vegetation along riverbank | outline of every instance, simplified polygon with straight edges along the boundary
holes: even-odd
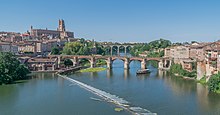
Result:
[[[5,84],[9,84],[16,83],[16,81],[21,80],[29,79],[28,78],[27,74],[31,73],[30,72],[28,68],[24,65],[20,63],[20,62],[17,58],[16,56],[11,53],[7,52],[0,52],[0,85]]]

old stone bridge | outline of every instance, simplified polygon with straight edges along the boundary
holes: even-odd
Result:
[[[96,63],[96,61],[100,59],[105,60],[107,64],[107,68],[111,69],[113,64],[114,60],[118,59],[123,61],[124,63],[124,67],[125,69],[129,69],[130,62],[135,61],[140,61],[141,63],[141,69],[146,69],[147,61],[153,60],[158,62],[158,68],[162,69],[166,69],[170,67],[171,63],[170,59],[162,58],[157,58],[141,57],[133,57],[117,56],[108,56],[92,55],[49,55],[50,58],[54,57],[58,58],[58,68],[60,65],[62,60],[69,59],[73,62],[73,66],[78,66],[81,59],[87,59],[90,63],[91,67],[95,67]]]

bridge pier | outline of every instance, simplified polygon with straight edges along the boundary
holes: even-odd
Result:
[[[159,61],[158,63],[158,67],[159,69],[163,69],[164,67],[164,65],[162,61]]]
[[[125,57],[127,54],[127,46],[124,46],[125,50]]]
[[[90,67],[93,68],[96,66],[96,62],[94,57],[91,57],[90,64],[91,64]]]
[[[45,65],[46,64],[42,64],[42,71],[45,71],[46,70]]]
[[[107,62],[107,67],[108,69],[112,69],[112,58],[110,57],[109,56],[106,62]]]
[[[57,65],[58,63],[58,68],[60,68],[61,61],[61,57],[59,55],[58,57],[58,61]]]
[[[73,66],[78,66],[79,64],[79,62],[78,57],[74,57],[73,60]]]
[[[146,60],[144,58],[141,62],[141,69],[146,69]]]
[[[120,56],[120,46],[116,46],[118,47],[118,51],[117,52],[118,56]]]
[[[129,66],[130,62],[129,58],[126,58],[124,61],[124,69],[129,69],[130,67]]]
[[[110,48],[111,52],[111,57],[113,54],[113,46],[110,46],[111,50]]]

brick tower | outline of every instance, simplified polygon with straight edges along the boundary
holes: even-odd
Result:
[[[65,30],[65,24],[63,19],[62,19],[60,20],[59,21],[59,26],[58,31],[60,31],[64,32]]]

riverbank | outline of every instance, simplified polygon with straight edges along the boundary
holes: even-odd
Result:
[[[215,93],[220,94],[220,80],[218,81],[219,78],[218,77],[216,78],[212,78],[210,82],[210,79],[207,83],[206,80],[206,79],[204,76],[202,79],[198,80],[194,77],[188,77],[180,75],[178,73],[174,73],[172,74],[176,77],[180,77],[187,80],[192,80],[196,81],[196,82],[201,84],[205,86],[208,86],[209,90],[210,91]],[[215,75],[211,76],[214,77],[218,76],[218,74],[217,74]],[[215,80],[212,80],[213,79]]]
[[[94,68],[88,68],[80,70],[78,71],[83,73],[86,72],[98,72],[106,70],[106,68],[101,67],[98,67]]]

